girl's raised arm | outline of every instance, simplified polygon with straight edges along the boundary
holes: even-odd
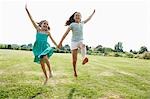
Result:
[[[72,29],[68,28],[62,38],[58,46],[59,49],[61,46],[63,41],[70,31]]]
[[[25,5],[25,8],[30,19],[34,27],[38,30],[38,26],[37,25],[32,18],[32,17],[29,12],[27,8],[27,5]]]
[[[86,20],[82,21],[85,23],[86,23],[91,19],[95,12],[95,8],[93,12]]]
[[[48,32],[48,34],[51,40],[57,48],[57,46],[58,46],[54,39],[52,37],[50,32]]]

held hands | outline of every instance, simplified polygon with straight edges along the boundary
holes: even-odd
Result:
[[[59,45],[56,47],[60,49],[62,46],[62,44],[60,42]]]

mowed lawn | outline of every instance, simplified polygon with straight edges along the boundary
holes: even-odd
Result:
[[[127,58],[111,57],[93,56],[89,56],[89,63],[85,65],[81,65],[81,57],[79,53],[78,58],[77,67],[78,73],[78,79],[73,78],[73,70],[71,60],[71,54],[58,54],[54,53],[50,60],[54,75],[53,78],[50,78],[47,85],[43,85],[44,75],[41,69],[40,65],[33,62],[33,55],[31,51],[4,50],[0,49],[0,99],[6,98],[13,99],[19,98],[20,99],[28,99],[32,98],[39,99],[150,99],[150,60],[137,59]]]

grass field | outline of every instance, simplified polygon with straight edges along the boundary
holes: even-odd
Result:
[[[37,99],[150,99],[150,61],[148,60],[136,59],[126,58],[112,57],[90,56],[89,57],[90,62],[84,66],[81,65],[81,56],[79,55],[78,61],[77,66],[78,64],[78,80],[74,79],[73,75],[73,71],[71,61],[71,54],[56,54],[54,53],[50,60],[53,70],[54,74],[54,78],[50,78],[46,86],[42,85],[44,80],[44,76],[41,69],[40,65],[33,62],[33,57],[32,52],[28,51],[3,50],[0,50],[0,99],[6,98],[15,99],[13,98],[26,99],[34,98]]]

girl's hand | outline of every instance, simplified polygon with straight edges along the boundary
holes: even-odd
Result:
[[[82,21],[85,23],[86,23],[91,19],[95,12],[95,8],[93,12],[86,20]]]
[[[95,12],[95,8],[93,12],[94,14]]]
[[[59,49],[63,46],[62,45],[60,42],[59,45],[57,46]]]
[[[28,9],[27,8],[27,3],[25,6],[26,13],[27,11],[28,16],[30,19],[33,25],[38,32],[38,27],[34,20],[32,18],[31,14],[30,14]]]
[[[27,9],[27,4],[25,4],[25,9]]]

